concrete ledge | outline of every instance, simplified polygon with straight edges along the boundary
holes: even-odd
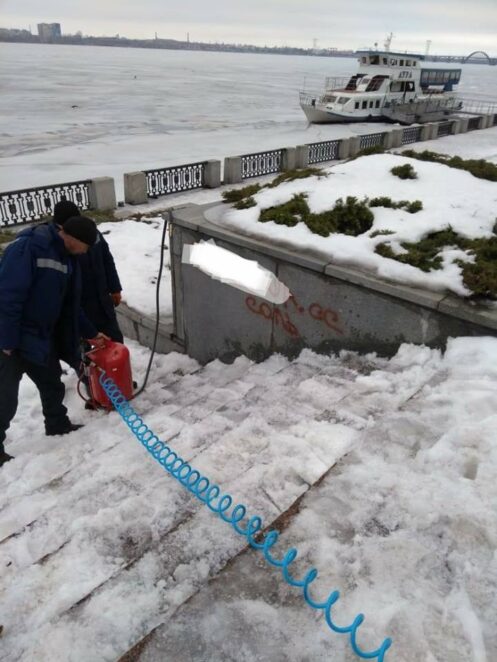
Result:
[[[338,279],[384,294],[405,300],[436,311],[446,295],[445,293],[438,293],[378,279],[374,275],[365,273],[353,268],[344,267],[332,264],[328,264],[325,269],[325,274]]]
[[[479,304],[472,303],[449,294],[444,296],[438,307],[439,311],[469,322],[483,326],[497,331],[497,308],[488,308]]]
[[[142,345],[152,349],[155,330],[155,317],[143,314],[130,307],[122,302],[116,310],[118,321],[123,334],[127,337],[137,341]],[[172,316],[162,318],[159,327],[156,347],[156,351],[160,353],[168,353],[174,351],[184,353],[184,348],[182,344],[173,339],[173,333],[174,329]]]
[[[260,252],[274,258],[292,262],[306,268],[323,273],[328,262],[325,258],[313,255],[302,254],[281,246],[271,246],[261,240],[243,235],[229,229],[211,223],[203,217],[203,211],[222,202],[199,207],[193,207],[173,211],[173,223],[200,233],[204,233],[210,237]]]

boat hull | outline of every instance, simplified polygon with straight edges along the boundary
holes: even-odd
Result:
[[[310,123],[318,124],[333,123],[343,123],[366,122],[385,121],[385,119],[381,116],[366,114],[362,115],[346,116],[341,115],[328,110],[324,107],[318,105],[314,105],[301,104],[301,107],[307,118]]]

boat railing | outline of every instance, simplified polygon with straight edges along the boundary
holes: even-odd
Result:
[[[325,103],[329,100],[328,95],[320,93],[313,94],[308,92],[300,91],[300,104],[303,106],[313,106],[317,104],[321,104]]]
[[[497,98],[480,98],[468,97],[459,95],[459,98],[462,102],[462,108],[461,112],[467,114],[493,114],[497,113]]]
[[[352,76],[340,76],[338,77],[327,77],[325,80],[325,91],[340,90],[345,91],[349,82],[351,81]],[[347,91],[352,91],[356,89],[355,85],[354,87],[347,89]]]

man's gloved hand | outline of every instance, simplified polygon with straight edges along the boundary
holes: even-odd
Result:
[[[122,299],[121,292],[114,292],[116,293],[111,293],[110,295],[112,299],[115,308],[116,307],[120,305]]]
[[[88,342],[93,346],[99,349],[105,347],[106,342],[112,340],[108,336],[101,332],[99,332],[94,338],[88,339]]]

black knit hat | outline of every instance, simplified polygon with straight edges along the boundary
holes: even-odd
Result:
[[[64,224],[62,230],[67,234],[90,246],[95,244],[97,237],[97,230],[95,222],[90,218],[83,216],[75,216],[68,219]]]
[[[76,216],[80,214],[79,210],[75,203],[69,200],[64,199],[56,203],[54,207],[53,218],[53,222],[60,226],[64,225],[65,222],[70,218]]]

